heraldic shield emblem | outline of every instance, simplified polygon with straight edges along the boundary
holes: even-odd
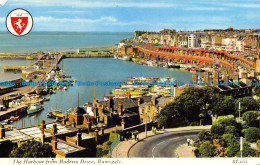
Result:
[[[27,34],[31,31],[33,23],[32,18],[32,17],[29,12],[23,9],[16,9],[14,10],[8,14],[6,21],[6,24],[8,31],[14,35],[19,36],[23,36]]]

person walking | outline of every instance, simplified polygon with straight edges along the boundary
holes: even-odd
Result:
[[[139,141],[139,137],[138,133],[136,137],[137,141]]]
[[[137,139],[137,133],[134,133],[135,142]]]
[[[191,140],[190,138],[190,144],[192,147],[193,142],[192,138]]]
[[[190,138],[187,138],[187,143],[189,147],[190,144]]]
[[[156,126],[154,129],[154,133],[156,134]]]
[[[152,132],[154,132],[154,126],[152,126]]]

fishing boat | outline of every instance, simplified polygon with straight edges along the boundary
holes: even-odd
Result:
[[[45,101],[49,101],[51,99],[49,98],[43,98],[44,103]]]
[[[144,95],[145,93],[145,91],[131,91],[119,89],[115,89],[115,90],[111,92],[112,94],[119,95],[124,95],[128,94],[133,95]]]
[[[168,94],[171,92],[169,90],[159,89],[157,89],[153,90],[152,88],[151,92],[155,93],[159,93]]]
[[[62,112],[58,110],[54,111],[56,112],[49,112],[49,115],[48,113],[47,117],[54,118],[62,118],[67,116],[64,114],[62,114]]]
[[[26,60],[33,60],[35,58],[31,57],[26,57]]]
[[[19,116],[13,117],[15,116],[11,116],[10,119],[10,121],[14,121],[19,120]]]
[[[27,114],[30,114],[43,110],[44,108],[42,104],[31,104],[27,110]]]
[[[190,67],[190,72],[197,72],[197,69],[193,67],[191,69]]]
[[[143,65],[149,65],[147,63],[143,62],[140,63]]]
[[[118,59],[125,61],[130,61],[130,57],[126,56],[122,56],[124,57],[118,57]]]
[[[175,63],[169,63],[168,66],[168,68],[180,68],[180,65]]]

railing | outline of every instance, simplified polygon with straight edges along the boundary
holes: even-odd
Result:
[[[112,158],[112,151],[116,145],[120,142],[120,134],[119,137],[114,141],[113,142],[110,147],[109,153],[111,158]]]

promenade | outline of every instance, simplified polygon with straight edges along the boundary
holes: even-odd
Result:
[[[198,129],[205,130],[209,130],[211,126],[212,125],[208,125],[206,126],[193,126],[185,127],[173,128],[156,131],[156,134],[155,134],[151,131],[147,131],[147,137],[145,132],[142,132],[138,134],[139,138],[139,141],[137,141],[133,138],[127,141],[122,141],[115,146],[112,151],[112,157],[115,158],[128,158],[129,156],[129,151],[134,145],[143,140],[150,137],[155,136],[160,134],[164,134],[174,132],[186,131],[193,130],[200,130]],[[185,143],[184,145],[180,146],[175,153],[177,157],[194,157],[192,151],[193,147],[189,146],[188,147]]]

